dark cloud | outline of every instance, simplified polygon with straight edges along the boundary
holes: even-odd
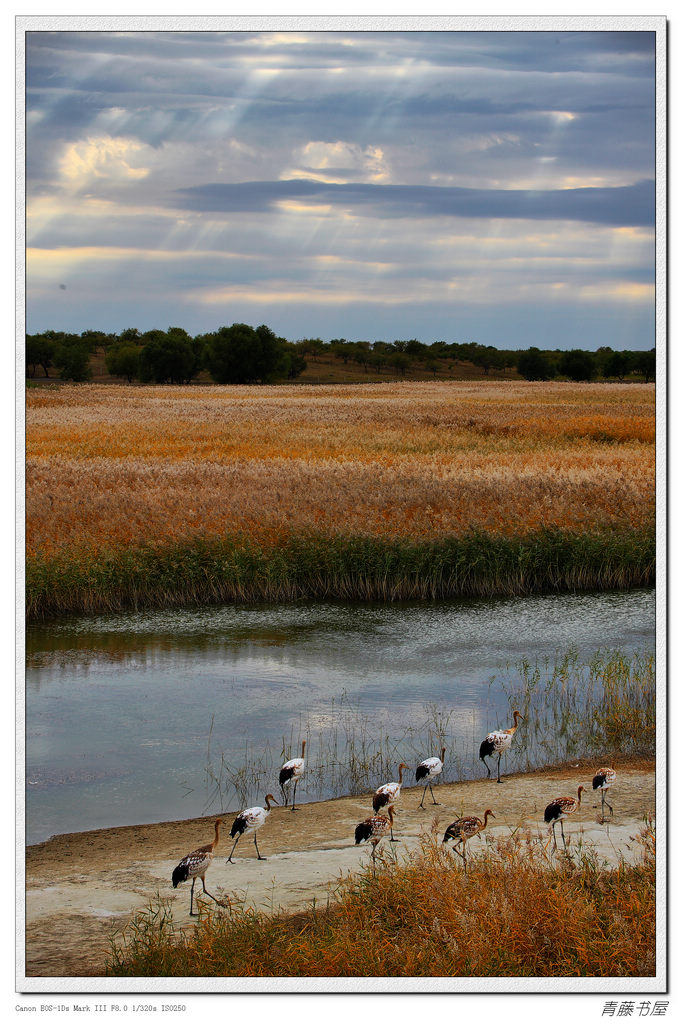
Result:
[[[545,190],[477,189],[423,186],[356,184],[331,184],[302,179],[284,181],[262,181],[225,184],[207,184],[179,190],[178,205],[188,209],[215,212],[247,211],[268,212],[278,201],[293,200],[345,206],[380,217],[458,217],[586,221],[619,226],[652,226],[655,218],[655,192],[652,180],[615,188],[592,188]]]
[[[26,37],[27,237],[33,254],[28,275],[28,311],[35,328],[182,324],[192,331],[213,329],[219,322],[223,290],[229,298],[231,319],[270,323],[283,336],[368,336],[368,322],[378,337],[453,337],[452,318],[470,339],[497,344],[503,339],[541,342],[544,328],[557,341],[596,342],[612,329],[632,346],[650,347],[652,330],[655,116],[655,34],[651,32],[397,32],[29,32]],[[68,309],[73,325],[54,322]]]

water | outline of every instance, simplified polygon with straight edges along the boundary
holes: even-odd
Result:
[[[627,652],[654,648],[656,600],[652,591],[406,605],[317,604],[150,612],[75,619],[29,628],[27,638],[26,709],[26,840],[33,844],[58,833],[195,816],[262,800],[268,790],[278,795],[277,770],[284,756],[298,756],[301,738],[308,738],[309,779],[298,787],[297,801],[332,796],[332,759],[342,760],[348,736],[365,747],[377,741],[395,759],[430,756],[445,729],[449,751],[444,778],[475,777],[482,771],[477,756],[479,742],[489,729],[511,725],[508,693],[521,659],[554,658],[574,647],[586,661],[598,650],[617,649]],[[231,790],[226,781],[246,763],[253,763],[253,778],[243,777]],[[341,740],[333,751],[329,746],[330,734]]]

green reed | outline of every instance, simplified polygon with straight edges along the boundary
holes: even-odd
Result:
[[[297,789],[297,800],[316,800],[373,792],[380,784],[397,777],[397,766],[402,760],[411,767],[405,777],[406,786],[415,785],[414,768],[418,762],[446,747],[445,767],[440,781],[451,782],[483,777],[486,773],[478,757],[480,743],[489,728],[505,728],[513,723],[512,711],[517,708],[523,716],[510,750],[501,763],[503,773],[530,770],[578,757],[628,755],[652,756],[655,752],[656,699],[655,658],[652,652],[641,651],[628,655],[618,651],[599,652],[585,663],[574,649],[556,658],[532,662],[524,660],[508,667],[505,680],[491,679],[489,686],[505,696],[509,710],[482,728],[473,712],[469,722],[463,722],[461,709],[430,703],[414,710],[409,725],[392,732],[377,725],[377,716],[363,710],[361,700],[344,694],[333,700],[323,718],[317,711],[314,722],[302,715],[278,744],[267,743],[257,748],[245,741],[241,758],[229,760],[208,741],[206,773],[207,784],[206,813],[217,807],[243,805],[269,791],[277,795],[279,766],[286,760],[300,753],[302,740],[306,740],[306,771]]]
[[[122,550],[75,551],[51,557],[33,556],[26,563],[26,612],[28,622],[63,614],[215,603],[327,599],[395,601],[469,597],[509,596],[594,589],[620,589],[653,585],[655,570],[655,536],[652,528],[617,532],[574,532],[548,528],[529,535],[508,537],[479,532],[427,541],[394,538],[311,534],[291,535],[266,546],[239,535],[219,537],[198,536],[177,544],[154,544]]]

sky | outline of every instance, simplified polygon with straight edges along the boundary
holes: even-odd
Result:
[[[502,347],[650,349],[655,343],[655,36],[653,32],[305,31],[270,32],[34,31],[26,36],[26,327],[29,332],[185,328],[192,336],[235,322],[265,324],[290,341],[308,337],[471,342]]]

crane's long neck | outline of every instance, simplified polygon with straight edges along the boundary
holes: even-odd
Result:
[[[221,824],[220,820],[216,820],[215,825],[215,836],[214,840],[212,844],[212,849],[214,849],[218,846],[220,831],[220,824]]]
[[[486,828],[488,818],[491,813],[490,810],[486,810],[484,814],[484,818],[480,830],[482,830]]]

